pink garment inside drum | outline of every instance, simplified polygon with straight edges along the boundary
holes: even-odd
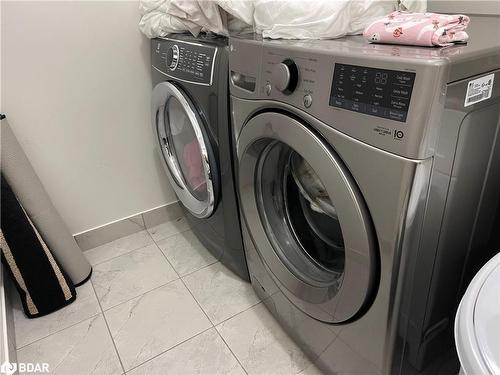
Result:
[[[186,176],[189,184],[193,190],[200,191],[206,191],[206,182],[203,170],[201,159],[202,158],[199,145],[197,140],[194,140],[187,144],[186,144],[183,150],[183,157],[184,163],[187,168],[188,177]]]
[[[413,13],[409,12],[395,11],[384,18],[373,22],[365,28],[363,34],[366,40],[372,43],[401,44],[405,45],[426,46],[447,46],[457,43],[465,43],[468,39],[468,35],[465,30],[470,20],[468,16],[462,15],[450,15],[431,13]]]

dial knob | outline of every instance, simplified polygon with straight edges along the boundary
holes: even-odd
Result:
[[[172,71],[176,69],[178,64],[179,58],[179,49],[177,45],[174,45],[168,49],[166,56],[166,64],[168,68],[168,69],[172,70]]]
[[[297,66],[293,60],[289,59],[285,59],[285,60],[275,66],[272,72],[272,78],[275,88],[287,95],[290,95],[295,89],[297,85],[298,79],[298,70]]]

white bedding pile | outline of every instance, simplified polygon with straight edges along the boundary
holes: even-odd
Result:
[[[345,35],[360,34],[368,23],[397,9],[403,9],[415,12],[422,12],[426,10],[426,0],[140,0],[140,9],[142,16],[139,26],[142,32],[150,38],[161,37],[168,34],[189,31],[195,36],[202,31],[208,31],[227,36],[230,31],[250,30],[262,34],[263,37],[277,39],[328,39],[340,37]]]

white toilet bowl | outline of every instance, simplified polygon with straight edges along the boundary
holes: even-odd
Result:
[[[459,306],[455,321],[455,341],[458,354],[461,364],[461,375],[500,375],[500,253],[494,257],[479,271],[470,284]]]

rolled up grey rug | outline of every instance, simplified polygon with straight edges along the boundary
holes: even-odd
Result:
[[[1,166],[4,176],[31,220],[39,231],[53,254],[75,285],[83,284],[90,276],[92,270],[90,265],[54,206],[11,129],[5,118],[1,122]]]

